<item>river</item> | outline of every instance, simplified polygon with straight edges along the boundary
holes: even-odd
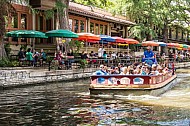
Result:
[[[115,98],[111,98],[107,96],[97,96],[99,97],[90,96],[88,89],[90,83],[88,79],[80,80],[76,82],[58,83],[49,84],[37,86],[33,86],[18,88],[9,89],[9,90],[0,91],[0,126],[97,126],[106,126],[104,125],[113,126],[190,126],[190,78],[190,73],[182,73],[178,73],[178,84],[174,88],[160,96],[156,97],[146,95],[142,96],[119,96]]]

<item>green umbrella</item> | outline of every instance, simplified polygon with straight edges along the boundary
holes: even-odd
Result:
[[[24,38],[48,38],[46,35],[45,37],[45,33],[39,31],[31,30],[18,30],[14,31],[8,32],[6,34],[7,37],[11,37]]]
[[[78,35],[75,33],[69,30],[59,29],[58,30],[54,30],[46,32],[46,36],[51,37],[67,38],[78,38]]]
[[[183,48],[188,48],[188,45],[184,44],[183,43]]]

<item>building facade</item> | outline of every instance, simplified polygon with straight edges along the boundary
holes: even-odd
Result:
[[[129,34],[128,28],[132,25],[134,25],[134,23],[126,19],[126,17],[118,16],[114,16],[110,13],[105,11],[105,10],[89,6],[85,6],[77,3],[70,2],[69,7],[69,29],[76,33],[85,32],[89,32],[97,35],[102,34],[113,36],[119,36],[125,38],[127,38]],[[16,10],[16,14],[9,14],[6,18],[7,23],[6,28],[7,32],[14,30],[37,30],[42,32],[46,32],[50,30],[56,29],[57,23],[57,17],[56,12],[52,17],[47,19],[46,15],[44,10],[50,9],[55,6],[55,0],[29,0],[31,7],[38,10],[34,14],[29,7],[19,4],[12,4]],[[188,33],[186,33],[178,27],[173,27],[168,30],[168,37],[170,42],[177,42],[184,43],[188,44],[189,40],[188,37]],[[15,50],[18,50],[18,45],[31,45],[34,40],[30,39],[18,38],[4,38],[7,42],[11,43]],[[35,39],[36,48],[42,48],[51,47],[55,49],[53,46],[56,46],[56,41],[52,37],[47,39]],[[163,32],[159,30],[158,31],[156,27],[154,28],[158,35],[158,39],[162,41],[162,36]]]

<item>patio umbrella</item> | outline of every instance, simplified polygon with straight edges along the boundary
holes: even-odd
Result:
[[[167,45],[166,43],[162,42],[156,42],[160,45],[158,46],[163,46],[163,47]]]
[[[116,41],[113,37],[106,35],[99,35],[101,39],[99,43],[102,44],[102,48],[103,46],[103,44],[108,44]],[[108,47],[108,53],[109,51],[109,45]]]
[[[167,47],[174,48],[179,48],[180,46],[180,44],[176,43],[167,43]]]
[[[127,44],[139,44],[139,42],[138,41],[134,39],[126,38],[125,41],[126,39]],[[129,52],[129,45],[128,47],[128,54]]]
[[[188,45],[186,44],[182,44],[183,46],[183,48],[188,48]]]
[[[159,44],[153,41],[145,41],[147,42],[142,42],[142,46],[159,46]]]
[[[45,37],[45,33],[39,31],[31,30],[18,30],[14,31],[8,32],[6,34],[7,37],[11,37],[24,38],[48,38],[46,35]]]
[[[57,30],[53,30],[46,32],[46,36],[51,37],[65,38],[78,38],[78,35],[75,33],[69,30],[63,29],[59,29]]]
[[[69,30],[65,29],[59,29],[57,30],[53,30],[46,32],[46,36],[51,37],[64,38],[78,38],[78,35],[75,33]],[[65,48],[66,50],[66,46],[65,44]]]
[[[101,40],[99,41],[102,42],[115,42],[117,40],[112,37],[107,35],[100,35]]]
[[[77,38],[75,38],[75,40],[84,41],[86,42],[86,52],[87,50],[87,42],[92,43],[99,43],[100,39],[101,40],[100,36],[90,33],[77,33],[79,37]]]
[[[118,37],[111,37],[114,38],[116,43],[126,43],[126,40],[124,38]]]
[[[126,40],[124,38],[118,37],[111,37],[115,39],[116,47],[116,51],[117,49],[117,45],[120,44],[126,44]]]
[[[47,38],[49,37],[45,36],[45,33],[39,31],[31,30],[17,30],[15,31],[7,32],[6,35],[8,37],[25,38]],[[34,49],[34,44],[35,44],[33,41],[33,47]]]
[[[139,42],[138,41],[134,39],[127,38],[125,39],[127,44],[139,44]]]

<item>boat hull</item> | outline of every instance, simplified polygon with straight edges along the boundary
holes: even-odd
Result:
[[[158,96],[162,94],[168,90],[170,89],[177,84],[177,78],[176,80],[177,76],[175,75],[172,76],[172,77],[165,81],[159,84],[151,86],[152,87],[146,88],[120,88],[122,87],[118,88],[113,88],[109,87],[109,88],[98,87],[94,86],[89,88],[90,92],[90,94],[95,95],[103,94],[110,95],[138,95],[136,96],[141,95],[147,95]]]

